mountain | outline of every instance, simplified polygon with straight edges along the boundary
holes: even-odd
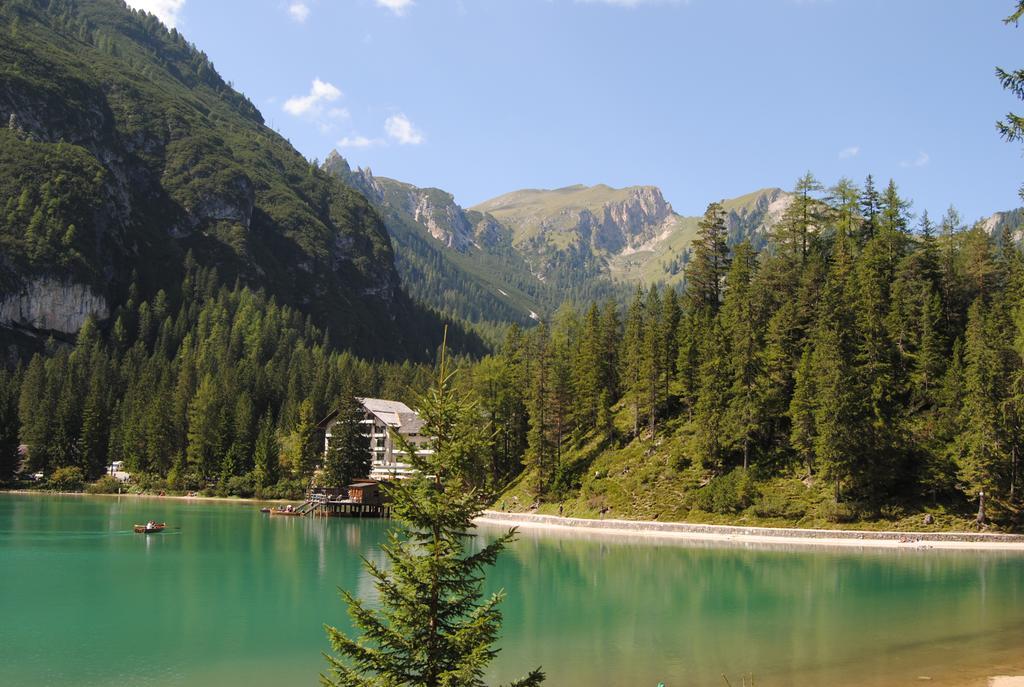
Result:
[[[335,150],[322,164],[325,171],[364,195],[383,218],[395,249],[395,262],[403,284],[423,302],[431,307],[473,323],[495,325],[512,322],[523,325],[532,323],[539,313],[557,306],[556,295],[530,271],[529,266],[512,245],[511,232],[491,215],[463,209],[448,192],[435,188],[421,188],[388,178],[375,176],[370,169],[353,169]]]
[[[982,220],[983,225],[986,231],[995,239],[1001,240],[1003,231],[1008,229],[1014,240],[1019,243],[1024,240],[1024,208],[1018,208],[1013,210],[998,212]]]
[[[415,303],[402,289],[388,232],[368,200],[311,164],[282,137],[266,126],[258,110],[219,76],[206,56],[175,30],[167,30],[155,17],[129,9],[119,0],[7,0],[0,9],[0,119],[0,213],[0,327],[31,334],[74,334],[89,314],[109,323],[129,299],[148,298],[161,289],[175,299],[188,263],[215,269],[220,284],[239,283],[263,289],[280,303],[295,307],[328,332],[333,343],[372,358],[425,358],[432,355],[442,331],[441,317]],[[450,339],[467,350],[483,350],[480,340],[454,329]]]
[[[696,234],[699,217],[680,216],[664,198],[660,189],[654,186],[635,186],[618,189],[603,185],[589,186],[576,185],[553,190],[526,189],[499,196],[475,206],[474,210],[491,215],[511,230],[513,244],[544,281],[573,285],[595,278],[608,277],[620,282],[675,283],[681,281],[691,244]],[[748,237],[758,246],[763,244],[766,232],[788,205],[789,194],[771,187],[724,202],[731,241],[737,243]]]

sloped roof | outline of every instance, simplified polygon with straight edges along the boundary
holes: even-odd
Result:
[[[398,413],[399,423],[399,432],[404,435],[418,434],[426,422],[415,412]]]
[[[412,409],[405,404],[399,401],[362,397],[356,398],[368,411],[376,413],[413,413]]]
[[[382,399],[368,398],[358,398],[359,401],[367,411],[371,413],[388,426],[402,431],[402,416],[415,416],[415,412],[402,402]]]

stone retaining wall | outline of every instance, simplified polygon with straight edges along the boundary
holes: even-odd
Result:
[[[525,513],[510,513],[499,511],[485,511],[482,518],[494,518],[514,524],[518,522],[588,529],[607,529],[643,531],[692,533],[725,536],[735,535],[798,538],[822,538],[864,540],[888,540],[945,541],[1010,543],[1024,544],[1024,535],[1018,534],[956,532],[910,532],[810,529],[732,526],[688,523],[577,518]]]

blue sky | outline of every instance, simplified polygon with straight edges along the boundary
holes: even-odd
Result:
[[[554,188],[574,183],[658,184],[679,213],[700,214],[708,202],[769,186],[788,188],[807,169],[828,185],[845,175],[860,183],[869,172],[883,183],[893,177],[916,211],[940,215],[951,202],[970,220],[1021,204],[1016,192],[1024,177],[1021,147],[1000,142],[993,123],[1009,110],[1024,108],[994,80],[994,66],[1024,67],[1024,29],[1001,24],[1014,3],[1007,0],[419,0],[129,0],[172,23],[211,57],[221,75],[250,97],[271,124],[309,158],[323,158],[335,147],[355,165],[372,167],[375,174],[448,190],[465,206],[520,188]]]

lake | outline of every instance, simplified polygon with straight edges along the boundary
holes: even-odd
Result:
[[[776,549],[524,532],[489,574],[488,587],[506,589],[505,620],[492,682],[506,682],[541,664],[552,686],[614,685],[723,686],[722,673],[737,687],[743,675],[753,674],[756,685],[983,685],[988,674],[1024,674],[1024,554],[970,552]],[[117,497],[70,497],[0,494],[0,685],[243,685],[247,687],[315,685],[328,648],[322,624],[349,627],[338,586],[371,597],[374,587],[361,568],[361,555],[377,561],[388,521],[267,517],[252,504]],[[148,536],[131,533],[131,525],[151,518],[179,528]]]

